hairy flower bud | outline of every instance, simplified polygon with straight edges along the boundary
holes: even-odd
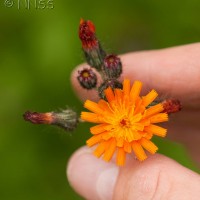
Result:
[[[79,71],[78,70],[78,74],[77,78],[81,86],[86,89],[91,89],[95,87],[96,87],[97,81],[97,77],[95,73],[94,73],[92,69],[90,69],[84,68],[83,70]]]
[[[98,89],[98,93],[100,98],[106,99],[105,97],[104,90],[108,88],[109,87],[111,87],[113,89],[118,88],[122,89],[122,84],[118,81],[114,79],[109,79],[105,81],[100,85],[100,87]]]
[[[86,21],[82,19],[80,20],[79,33],[79,38],[81,39],[82,43],[82,47],[85,48],[92,48],[96,46],[98,46],[98,42],[95,35],[95,28],[94,24],[90,21],[88,20]]]
[[[181,110],[182,108],[182,106],[179,100],[175,99],[168,99],[162,102],[162,103],[164,110],[163,112],[169,113],[168,114],[177,112]]]
[[[100,71],[102,67],[103,63],[103,60],[106,54],[101,47],[101,46],[95,34],[95,27],[93,23],[91,21],[87,20],[87,21],[82,19],[80,20],[79,33],[79,38],[81,39],[82,45],[82,46],[87,63],[92,67],[93,67]]]
[[[109,55],[104,58],[104,64],[103,69],[105,73],[108,78],[117,78],[121,75],[122,71],[122,64],[120,60],[120,58],[115,55]]]
[[[67,110],[63,110],[60,112],[51,112],[45,113],[31,112],[29,111],[25,112],[23,116],[25,120],[30,122],[34,124],[47,124],[56,125],[68,131],[71,131],[76,128],[76,127],[78,123],[78,117],[77,113],[70,109],[65,109]]]

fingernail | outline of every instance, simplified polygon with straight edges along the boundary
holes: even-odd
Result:
[[[118,176],[119,170],[119,168],[117,167],[112,167],[107,169],[106,169],[100,173],[98,178],[96,186],[97,192],[101,200],[111,200],[113,196],[113,193],[116,181]]]
[[[119,169],[115,164],[115,163],[110,162],[108,163],[102,160],[95,157],[92,153],[93,152],[86,147],[82,148],[75,153],[70,160],[68,164],[67,174],[70,184],[74,189],[77,192],[86,199],[105,200],[111,200],[112,198],[115,185],[119,171]]]

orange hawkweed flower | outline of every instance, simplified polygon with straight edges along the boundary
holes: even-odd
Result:
[[[105,94],[107,101],[100,99],[98,103],[87,100],[83,106],[92,112],[81,112],[81,119],[90,122],[99,124],[90,128],[90,132],[94,135],[89,139],[87,141],[87,145],[90,147],[97,144],[99,144],[94,152],[95,156],[99,157],[103,156],[104,161],[109,161],[115,152],[117,153],[116,160],[117,165],[122,166],[125,164],[126,154],[134,152],[138,160],[142,161],[148,158],[144,150],[144,149],[153,154],[159,149],[151,140],[152,136],[155,135],[165,138],[167,130],[154,124],[166,121],[168,121],[168,117],[167,113],[161,113],[164,109],[161,103],[148,108],[149,104],[154,101],[158,94],[155,90],[150,91],[146,96],[140,97],[139,96],[142,86],[141,81],[135,81],[131,88],[130,81],[131,80],[125,79],[123,83],[123,89],[114,89],[108,88],[105,90]]]

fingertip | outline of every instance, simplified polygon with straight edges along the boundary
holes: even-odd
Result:
[[[92,150],[87,147],[82,147],[73,154],[68,163],[67,170],[67,176],[70,184],[74,189],[74,190],[82,196],[87,199],[104,200],[104,199],[111,200],[113,195],[114,186],[118,175],[118,167],[113,163],[112,162],[108,163],[97,158],[92,154]]]
[[[89,184],[86,182],[88,181],[90,182],[88,175],[88,164],[90,161],[90,149],[86,148],[88,147],[83,147],[79,149],[71,156],[71,157],[67,165],[67,169],[66,172],[68,180],[73,189],[80,195],[86,198],[89,198],[89,195],[93,193],[92,188],[89,188]]]
[[[66,174],[70,181],[71,176],[73,176],[74,167],[76,166],[77,162],[78,160],[79,162],[79,157],[82,155],[90,153],[89,154],[91,153],[91,149],[85,146],[83,146],[73,153],[69,160],[67,164],[66,173]]]

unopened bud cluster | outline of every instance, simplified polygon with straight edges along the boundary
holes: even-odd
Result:
[[[94,68],[99,72],[102,77],[103,82],[97,89],[97,81],[96,76],[94,76],[94,72],[93,71],[93,76],[88,76],[88,79],[84,79],[81,74],[85,74],[84,73],[86,69],[82,69],[84,70],[78,72],[78,76],[77,78],[80,84],[83,88],[88,89],[96,88],[98,91],[100,97],[104,99],[104,90],[108,87],[117,88],[121,88],[122,84],[117,80],[120,76],[122,72],[122,65],[120,59],[120,58],[115,55],[111,54],[110,55],[105,52],[96,36],[94,24],[90,21],[81,19],[79,29],[79,37],[82,43],[82,48],[87,62],[91,68],[87,69],[88,73],[92,74],[92,68]],[[91,83],[96,83],[96,84],[88,84],[88,82]]]
[[[82,47],[87,63],[92,67],[88,69],[84,69],[78,72],[78,76],[77,78],[81,86],[86,89],[91,89],[96,88],[98,92],[100,98],[106,99],[105,98],[104,90],[109,87],[113,89],[118,88],[122,89],[122,83],[118,79],[122,73],[122,65],[121,61],[119,57],[113,54],[107,54],[102,48],[99,41],[96,36],[94,24],[90,21],[81,19],[79,27],[79,37],[82,43]],[[180,111],[182,107],[179,100],[170,99],[162,101],[154,101],[147,107],[150,107],[159,103],[163,103],[162,104],[164,108],[164,112],[171,113]],[[97,85],[97,77],[93,71],[93,67],[99,72],[102,77],[103,82]]]

